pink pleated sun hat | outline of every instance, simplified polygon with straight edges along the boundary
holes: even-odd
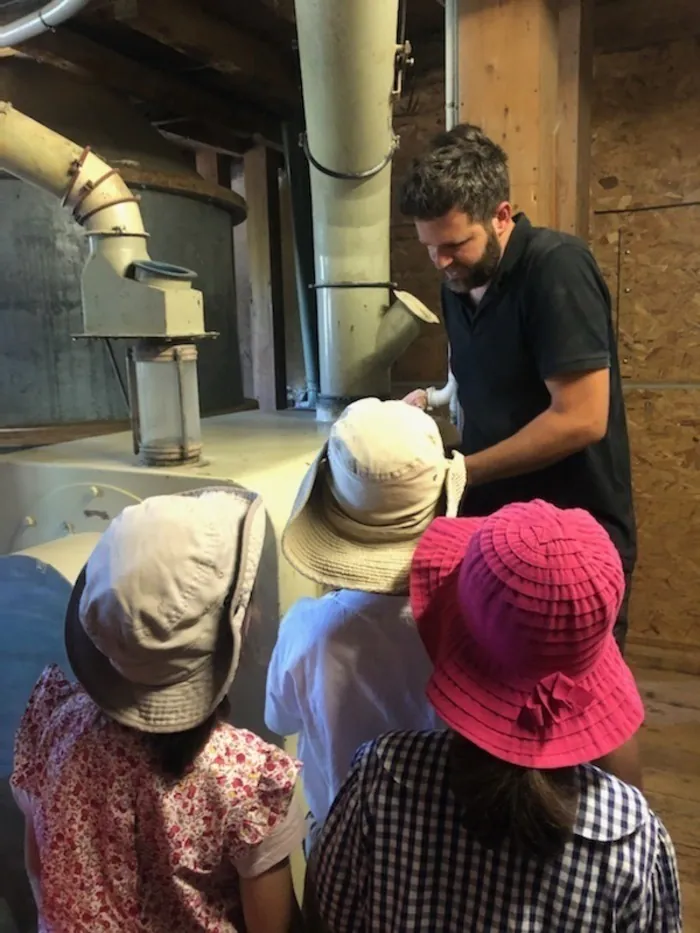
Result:
[[[543,769],[571,766],[601,758],[626,742],[637,732],[644,719],[643,705],[632,674],[611,634],[624,595],[624,578],[620,558],[605,529],[588,513],[579,509],[562,510],[542,500],[508,505],[487,518],[437,518],[423,535],[414,556],[411,574],[411,603],[418,630],[435,667],[427,689],[428,699],[448,726],[495,757],[520,766]]]

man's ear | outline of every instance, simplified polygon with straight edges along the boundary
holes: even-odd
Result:
[[[499,236],[506,230],[512,220],[513,212],[512,205],[507,201],[502,201],[499,205],[494,215],[494,229]]]

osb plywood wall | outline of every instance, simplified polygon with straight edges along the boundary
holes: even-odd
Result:
[[[592,243],[612,291],[630,429],[638,520],[640,557],[633,590],[631,617],[631,649],[659,662],[698,668],[700,664],[700,39],[690,39],[637,50],[599,55],[596,61],[592,174]]]
[[[628,411],[640,538],[640,559],[633,589],[630,648],[650,661],[700,670],[700,40],[692,38],[637,50],[597,55],[593,110],[592,245],[611,288]],[[406,163],[443,124],[443,69],[435,53],[430,64],[422,69],[408,105],[404,104],[396,123],[402,139],[395,175],[396,186]],[[392,251],[394,278],[438,311],[439,280],[405,219],[394,216]],[[435,328],[418,341],[396,366],[395,377],[400,386],[440,383],[445,373],[445,347],[442,329]]]

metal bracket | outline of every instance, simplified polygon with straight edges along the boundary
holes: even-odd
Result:
[[[395,282],[358,282],[344,281],[342,282],[331,282],[310,284],[308,287],[313,290],[330,289],[338,288],[338,289],[371,288],[387,288],[393,291],[398,287]]]
[[[309,148],[307,135],[304,131],[299,138],[299,144],[311,165],[326,176],[340,180],[366,180],[379,174],[391,161],[400,143],[400,137],[394,133],[391,144],[390,149],[380,162],[371,168],[363,171],[353,172],[342,172],[331,169],[321,164],[311,153]]]
[[[396,98],[400,97],[403,91],[404,81],[406,72],[409,67],[413,66],[414,62],[412,55],[412,45],[406,38],[406,32],[407,10],[408,0],[400,0],[399,19],[399,24],[395,58],[395,63],[394,84],[392,92],[392,96]]]

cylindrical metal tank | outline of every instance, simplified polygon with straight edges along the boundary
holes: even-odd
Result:
[[[88,145],[117,170],[139,195],[152,257],[193,269],[199,275],[195,285],[203,292],[207,330],[221,334],[216,340],[204,340],[199,347],[199,379],[202,414],[231,409],[243,401],[236,318],[232,226],[245,218],[245,203],[237,194],[203,180],[174,146],[163,138],[132,106],[101,87],[87,83],[61,71],[18,57],[0,59],[0,99],[7,99],[24,112],[67,137]],[[63,423],[127,418],[128,412],[105,344],[101,341],[72,340],[70,335],[81,332],[80,275],[88,252],[85,234],[56,199],[0,172],[0,426]],[[114,344],[118,364],[123,374],[125,346]]]

